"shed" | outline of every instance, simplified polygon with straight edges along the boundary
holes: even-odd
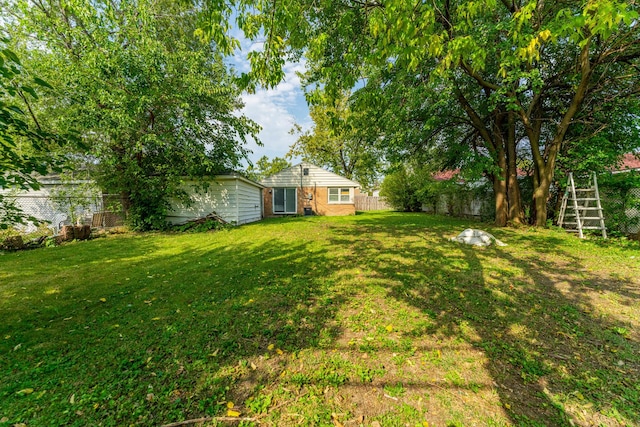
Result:
[[[226,221],[238,225],[261,220],[263,216],[262,194],[263,186],[237,173],[231,173],[223,175],[218,175],[207,180],[187,181],[183,184],[183,188],[191,198],[191,204],[175,200],[171,204],[171,208],[167,215],[167,221],[173,224],[183,224],[190,220],[200,218],[214,212]]]
[[[302,162],[264,179],[260,183],[265,187],[264,196],[264,206],[265,216],[275,216],[291,214],[311,214],[332,216],[337,215],[355,215],[355,206],[354,197],[359,193],[360,185],[356,182],[307,162]]]

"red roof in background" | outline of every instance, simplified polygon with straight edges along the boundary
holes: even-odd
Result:
[[[636,157],[636,154],[632,153],[628,153],[623,156],[621,163],[616,167],[611,170],[618,172],[621,172],[629,170],[640,170],[640,158]],[[444,181],[449,180],[455,177],[460,174],[460,169],[456,169],[452,170],[448,170],[436,172],[432,177],[437,181]],[[524,170],[518,169],[517,172],[518,177],[523,177],[528,175]]]
[[[453,170],[448,170],[436,172],[433,176],[433,178],[437,181],[444,181],[452,179],[455,176],[459,174],[460,170],[461,169],[457,169]]]
[[[628,153],[624,155],[624,156],[620,165],[614,169],[617,171],[620,171],[640,169],[640,159],[633,153]]]
[[[460,173],[460,169],[450,170],[440,171],[433,174],[433,178],[437,181],[444,181],[449,180],[455,177]],[[527,176],[527,172],[521,169],[517,169],[517,177],[523,177]]]

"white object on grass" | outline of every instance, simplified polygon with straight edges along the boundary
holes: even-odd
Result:
[[[456,237],[452,237],[450,240],[471,245],[480,246],[490,246],[494,241],[497,246],[506,246],[506,244],[497,239],[492,235],[484,231],[475,229],[466,229]]]

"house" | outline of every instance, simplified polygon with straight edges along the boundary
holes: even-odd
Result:
[[[39,188],[26,190],[20,189],[0,189],[0,195],[9,200],[22,211],[25,216],[35,218],[39,221],[45,223],[55,232],[59,231],[62,225],[91,220],[92,213],[102,210],[103,200],[103,194],[91,179],[63,178],[56,173],[37,177]],[[26,233],[33,232],[37,229],[36,225],[29,221],[26,225],[17,227]]]
[[[612,170],[613,173],[617,173],[633,171],[640,171],[640,157],[638,157],[633,153],[626,153],[623,157],[620,163],[617,167]]]
[[[174,200],[167,215],[167,221],[173,224],[183,224],[190,220],[204,217],[214,212],[226,221],[238,225],[261,220],[263,216],[262,192],[263,186],[235,172],[231,172],[223,175],[218,175],[208,180],[204,179],[196,181],[187,181],[183,184],[183,188],[191,198],[190,203]]]
[[[275,216],[291,214],[320,215],[326,216],[347,215],[355,215],[354,197],[359,193],[360,185],[356,182],[306,162],[303,162],[264,179],[260,182],[265,188],[264,193],[264,208],[265,216]]]
[[[57,233],[62,225],[78,222],[88,223],[94,226],[106,226],[121,225],[122,219],[119,215],[108,211],[120,203],[119,196],[104,195],[92,179],[62,179],[57,175],[48,175],[38,178],[40,189],[33,190],[0,189],[0,195],[11,200],[26,215],[47,223]],[[209,180],[188,181],[184,183],[184,189],[192,198],[191,204],[173,200],[166,220],[173,224],[180,224],[215,212],[229,223],[242,224],[260,220],[263,216],[262,193],[263,186],[236,173],[215,176]],[[24,232],[34,232],[37,226],[29,222],[28,225],[20,227]],[[97,218],[101,224],[96,224]]]

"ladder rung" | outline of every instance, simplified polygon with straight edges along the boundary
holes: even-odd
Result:
[[[604,239],[606,236],[606,229],[604,226],[603,208],[600,204],[600,197],[598,191],[597,180],[595,172],[591,174],[591,182],[592,186],[588,188],[575,188],[575,184],[572,173],[568,174],[568,186],[563,197],[560,213],[559,222],[564,227],[567,232],[579,233],[580,237],[583,237],[582,230],[601,230]],[[585,222],[593,223],[598,220],[601,226],[584,225]],[[589,206],[593,200],[597,206]],[[564,221],[565,217],[574,221]],[[565,211],[569,208],[569,212]]]

